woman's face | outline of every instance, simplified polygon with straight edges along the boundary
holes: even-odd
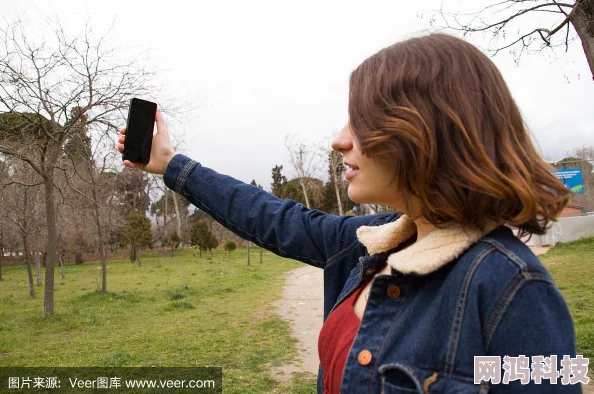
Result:
[[[387,205],[392,207],[398,210],[402,210],[402,205],[396,185],[393,181],[394,169],[393,165],[386,160],[371,158],[363,155],[353,136],[349,123],[348,122],[332,141],[331,145],[333,149],[343,154],[346,171],[345,177],[350,183],[348,189],[348,195],[351,200],[357,203],[363,203]]]

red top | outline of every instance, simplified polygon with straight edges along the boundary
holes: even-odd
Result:
[[[323,373],[324,394],[338,394],[340,391],[341,382],[346,360],[358,331],[360,324],[360,320],[354,312],[354,304],[364,288],[373,279],[371,278],[361,284],[359,288],[339,305],[332,312],[324,323],[320,332],[318,343],[318,351]],[[405,249],[416,241],[416,236],[414,236],[396,247],[386,252],[381,252],[373,255],[370,259],[375,259],[376,272],[380,272],[386,265],[387,257],[392,253]]]
[[[360,324],[360,320],[354,312],[354,304],[358,297],[369,281],[366,281],[352,294],[339,305],[335,309],[324,323],[320,332],[318,344],[318,351],[323,373],[324,394],[330,394],[339,393],[343,372],[347,357],[358,330]]]

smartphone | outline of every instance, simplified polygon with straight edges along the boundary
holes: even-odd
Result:
[[[129,160],[132,162],[141,163],[145,165],[149,163],[156,114],[157,104],[152,102],[136,98],[131,98],[130,103],[127,121],[123,155],[121,160]]]

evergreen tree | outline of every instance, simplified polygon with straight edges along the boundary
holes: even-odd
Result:
[[[236,250],[237,246],[235,242],[233,241],[229,241],[225,243],[224,248],[227,252],[228,251],[230,257],[231,252],[235,250]]]
[[[209,251],[218,246],[218,241],[214,235],[209,229],[207,223],[203,221],[198,221],[193,224],[190,234],[190,242],[192,246],[197,246],[200,252],[200,258],[202,255],[202,251]]]
[[[209,231],[208,237],[207,248],[212,257],[212,249],[216,249],[218,247],[219,241],[213,233]]]
[[[146,218],[142,213],[132,212],[127,216],[125,225],[121,233],[120,241],[122,246],[130,245],[131,249],[130,258],[132,262],[138,260],[139,267],[141,264],[140,255],[138,252],[138,248],[152,247],[153,241],[150,219]]]
[[[256,184],[258,183],[254,180],[256,179],[253,179],[250,184],[254,186],[259,187],[261,189],[263,189],[262,185]]]
[[[282,164],[281,166],[276,165],[272,170],[272,177],[273,181],[271,190],[271,194],[275,196],[280,198],[284,198],[283,190],[283,186],[287,183],[287,178],[281,174],[283,168]]]

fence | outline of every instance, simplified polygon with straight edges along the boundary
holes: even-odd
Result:
[[[550,227],[545,235],[535,235],[526,243],[531,246],[537,246],[548,245],[553,246],[559,242],[569,242],[581,239],[581,238],[594,236],[594,216],[575,216],[561,218]]]

